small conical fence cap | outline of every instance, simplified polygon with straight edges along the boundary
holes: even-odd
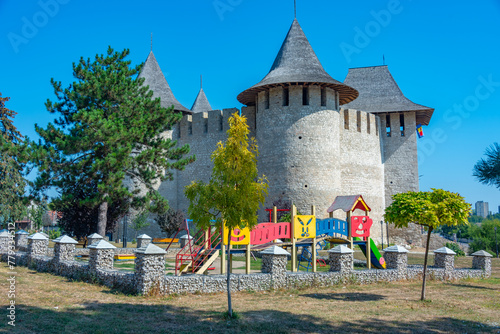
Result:
[[[28,239],[35,240],[48,240],[48,237],[47,237],[43,234],[39,232],[36,233],[28,237]]]
[[[433,251],[436,255],[436,253],[441,254],[452,255],[456,255],[456,253],[452,250],[446,247],[443,247]]]
[[[64,235],[52,240],[55,242],[53,243],[68,244],[78,244],[78,242],[72,238],[66,235]]]
[[[344,245],[339,245],[333,248],[334,249],[329,250],[329,254],[330,253],[347,254],[354,253],[354,251],[346,246]]]
[[[96,242],[89,246],[87,247],[90,249],[115,249],[116,247],[104,240],[99,240],[101,241]]]
[[[261,252],[261,254],[274,255],[290,255],[290,253],[286,251],[282,248],[278,246],[273,246]]]
[[[493,256],[489,253],[483,250],[481,250],[471,254],[471,256],[490,257],[491,257]]]
[[[396,245],[388,247],[382,250],[385,252],[394,253],[408,253],[408,250],[404,247],[399,245]]]
[[[150,243],[147,246],[139,248],[135,251],[137,253],[149,255],[163,255],[167,254],[165,250],[155,245]]]

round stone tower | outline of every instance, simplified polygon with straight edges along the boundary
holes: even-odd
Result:
[[[270,207],[274,201],[281,197],[292,200],[303,214],[307,214],[311,204],[317,205],[317,216],[326,216],[326,210],[336,195],[341,194],[340,137],[342,123],[340,119],[339,106],[355,99],[359,95],[356,90],[332,78],[323,68],[299,24],[295,19],[269,72],[262,81],[238,95],[238,100],[246,106],[256,106],[255,121],[255,133],[259,150],[258,164],[259,174],[263,174],[269,179],[269,194],[266,201],[266,207]]]

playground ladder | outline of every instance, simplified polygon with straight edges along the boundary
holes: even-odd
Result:
[[[308,269],[312,269],[312,254],[306,246],[303,246],[303,248],[298,260],[298,265],[299,269],[301,267],[305,268],[308,273]],[[322,267],[326,266],[326,262],[322,259],[318,259],[317,258],[316,263],[318,263],[320,267]],[[323,249],[323,248],[326,244],[326,243],[323,239],[323,243],[319,242],[318,242],[317,246],[319,246],[319,249]],[[319,256],[319,252],[317,247],[316,249],[316,254],[318,258]],[[300,263],[303,261],[307,262],[307,266]]]
[[[189,271],[196,274],[200,274],[206,271],[219,255],[219,248],[221,241],[220,231],[215,231],[215,234],[208,230],[208,238],[206,238],[206,231],[200,230],[185,246],[176,256],[176,262],[175,266],[176,270],[176,275],[180,275]]]

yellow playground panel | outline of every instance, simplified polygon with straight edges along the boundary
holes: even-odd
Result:
[[[243,228],[243,229],[238,227],[231,231],[231,245],[249,245],[250,243],[250,229],[247,227]],[[223,243],[224,245],[228,245],[228,230],[224,224]]]
[[[313,215],[298,215],[294,217],[293,227],[294,229],[294,233],[293,235],[295,239],[304,238],[316,238],[316,217]]]

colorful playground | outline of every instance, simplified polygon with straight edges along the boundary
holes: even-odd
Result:
[[[314,206],[311,206],[311,215],[297,215],[296,207],[292,205],[291,214],[291,222],[277,222],[277,207],[269,210],[272,221],[260,223],[251,231],[247,228],[232,230],[231,235],[231,254],[244,254],[246,265],[246,273],[250,274],[250,258],[253,252],[259,252],[276,245],[291,251],[292,269],[293,273],[303,267],[307,271],[316,272],[318,266],[326,266],[325,259],[317,259],[318,251],[322,250],[326,245],[334,245],[345,244],[351,249],[358,245],[367,259],[367,268],[385,269],[385,262],[376,245],[370,237],[370,229],[372,225],[372,221],[369,216],[370,208],[361,195],[338,196],[327,211],[330,217],[325,219],[317,219]],[[225,257],[219,255],[226,253],[228,231],[224,226],[224,231],[213,229],[206,231],[201,230],[176,254],[175,275],[190,273],[195,274],[206,274],[209,270],[214,268],[213,263],[219,258],[221,262],[221,275],[226,271]],[[333,213],[338,210],[343,211],[346,216],[345,220],[333,218]],[[189,226],[193,224],[192,220],[187,220],[178,231],[184,230],[189,234]],[[353,215],[357,210],[365,215]]]

